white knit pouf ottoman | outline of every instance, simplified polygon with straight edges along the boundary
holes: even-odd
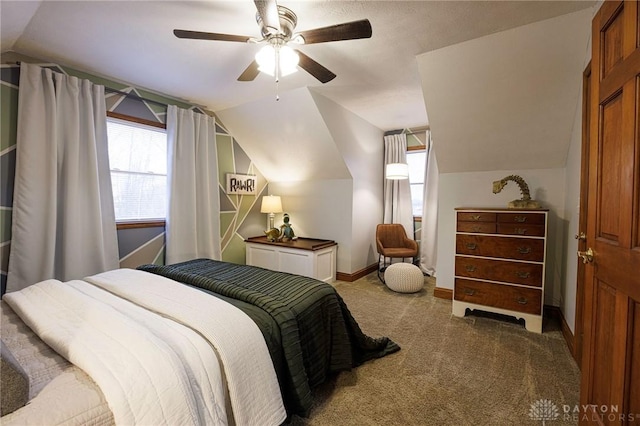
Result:
[[[423,287],[424,283],[424,276],[419,267],[416,266],[410,263],[394,263],[387,268],[384,275],[385,283],[389,289],[397,292],[406,293],[412,293],[420,291]]]

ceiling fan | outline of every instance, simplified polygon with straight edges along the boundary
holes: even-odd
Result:
[[[283,6],[278,6],[276,0],[254,0],[257,9],[256,20],[262,35],[261,39],[245,36],[195,31],[174,29],[174,35],[179,38],[188,39],[213,40],[250,43],[268,43],[238,78],[238,81],[253,81],[261,71],[266,72],[276,77],[276,81],[282,76],[287,74],[299,66],[321,82],[326,83],[334,79],[336,75],[328,69],[297,49],[291,49],[287,44],[313,44],[336,41],[369,38],[372,34],[372,29],[369,20],[365,19],[299,32],[294,32],[297,22],[297,17],[294,12]],[[271,64],[264,64],[262,59],[267,59]]]

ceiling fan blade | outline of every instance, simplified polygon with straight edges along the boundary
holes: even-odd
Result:
[[[296,49],[296,51],[299,56],[299,61],[298,65],[310,74],[321,82],[326,83],[334,79],[337,76],[332,72],[308,56]]]
[[[372,28],[368,19],[364,19],[362,20],[354,21],[311,30],[304,31],[299,33],[304,39],[304,44],[311,44],[335,41],[368,38],[372,37]]]
[[[221,41],[244,42],[248,42],[252,37],[244,36],[234,35],[204,32],[186,30],[174,29],[173,34],[179,38],[190,39],[213,40]]]
[[[252,81],[256,78],[259,73],[259,66],[258,64],[254,59],[238,78],[237,80],[240,81]]]
[[[263,22],[263,26],[268,30],[269,34],[277,34],[281,32],[279,12],[276,0],[254,0],[257,10],[258,14]]]

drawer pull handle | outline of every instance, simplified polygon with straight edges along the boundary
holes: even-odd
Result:
[[[472,220],[476,221],[480,221],[481,217],[480,215],[474,215],[470,217],[472,218]]]
[[[517,215],[514,217],[514,221],[519,223],[523,223],[526,222],[527,217],[525,216]]]
[[[525,235],[527,231],[527,229],[523,228],[515,228],[515,233],[519,235]]]
[[[479,232],[481,231],[481,227],[479,226],[474,226],[472,229],[473,232]]]
[[[475,250],[477,248],[477,244],[473,243],[467,243],[466,246],[467,249],[470,250]]]
[[[465,295],[472,296],[475,294],[475,290],[466,288],[464,290]]]
[[[516,271],[516,275],[520,278],[521,278],[525,279],[530,277],[530,273],[527,271]]]
[[[466,271],[469,272],[475,272],[477,268],[475,267],[477,266],[471,265],[466,265],[465,268]]]
[[[522,305],[526,305],[528,303],[528,299],[525,298],[525,297],[521,297],[517,299],[516,298],[517,303],[521,304]]]
[[[527,254],[531,253],[531,248],[529,247],[518,247],[517,249],[520,254]]]

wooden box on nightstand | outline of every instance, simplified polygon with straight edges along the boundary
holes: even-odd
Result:
[[[453,315],[464,317],[466,309],[479,310],[512,316],[524,319],[527,330],[542,333],[548,210],[482,209],[457,208],[456,213],[456,246]]]

